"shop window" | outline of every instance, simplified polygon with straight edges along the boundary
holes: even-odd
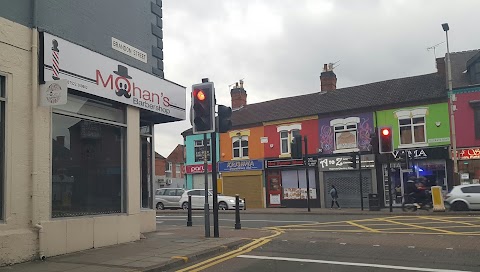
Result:
[[[248,136],[238,136],[232,138],[233,154],[233,158],[243,158],[248,157]]]
[[[4,169],[6,158],[5,151],[4,153],[5,147],[4,149],[5,143],[5,101],[6,103],[5,96],[5,78],[0,76],[0,220],[4,219],[3,218],[4,206],[4,177],[5,179],[4,173]]]
[[[478,100],[474,101],[470,101],[470,105],[473,109],[474,113],[474,121],[475,137],[476,139],[480,139],[480,101]]]
[[[360,121],[359,117],[350,117],[343,119],[335,119],[330,122],[330,124],[333,128],[334,132],[335,146],[335,153],[346,152],[351,152],[358,151],[357,138],[358,140],[357,133],[357,126]]]
[[[153,180],[152,165],[152,152],[153,154],[152,137],[143,135],[141,137],[141,208],[153,208],[153,200],[152,195],[153,189],[152,178]]]
[[[203,162],[204,160],[204,155],[203,140],[195,140],[194,143],[195,158],[195,162]],[[207,153],[207,161],[210,161],[210,148],[208,148]],[[208,139],[207,142],[207,147],[210,147],[210,139]]]
[[[400,147],[415,145],[421,145],[426,143],[426,120],[427,108],[417,108],[419,109],[407,110],[401,110],[394,113],[398,119],[399,129],[400,135]]]
[[[307,199],[307,189],[306,174],[305,170],[285,170],[281,172],[281,178],[282,182],[281,186],[283,190],[283,199],[287,200],[302,199]],[[310,198],[312,199],[316,199],[316,193],[315,172],[312,168],[309,172]]]
[[[52,168],[52,217],[64,217],[103,214],[120,213],[124,211],[124,157],[124,142],[125,128],[91,121],[86,119],[54,113],[52,117],[53,128],[52,151],[53,155]]]

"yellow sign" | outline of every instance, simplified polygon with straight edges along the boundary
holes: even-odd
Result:
[[[431,187],[433,206],[433,211],[445,211],[445,209],[442,192],[442,187],[440,186],[433,186]]]

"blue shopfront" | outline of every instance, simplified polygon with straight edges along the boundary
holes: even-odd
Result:
[[[265,206],[263,178],[263,171],[264,165],[263,160],[234,160],[230,161],[218,162],[218,169],[221,174],[223,182],[222,186],[223,188],[223,194],[233,196],[237,194],[246,200],[246,205],[251,208],[264,208]]]

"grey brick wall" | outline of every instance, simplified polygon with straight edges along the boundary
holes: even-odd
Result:
[[[37,0],[37,24],[38,28],[102,54],[109,57],[120,61],[149,73],[164,77],[163,68],[162,0],[45,0]],[[33,0],[0,0],[0,16],[32,28],[33,22]],[[111,37],[116,38],[147,53],[148,64],[141,62],[111,48]]]

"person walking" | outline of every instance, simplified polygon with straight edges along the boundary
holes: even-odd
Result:
[[[330,191],[330,195],[332,198],[331,205],[331,209],[333,209],[334,203],[337,205],[338,209],[341,209],[339,204],[338,201],[338,192],[335,186],[333,185],[332,184],[332,189]]]

